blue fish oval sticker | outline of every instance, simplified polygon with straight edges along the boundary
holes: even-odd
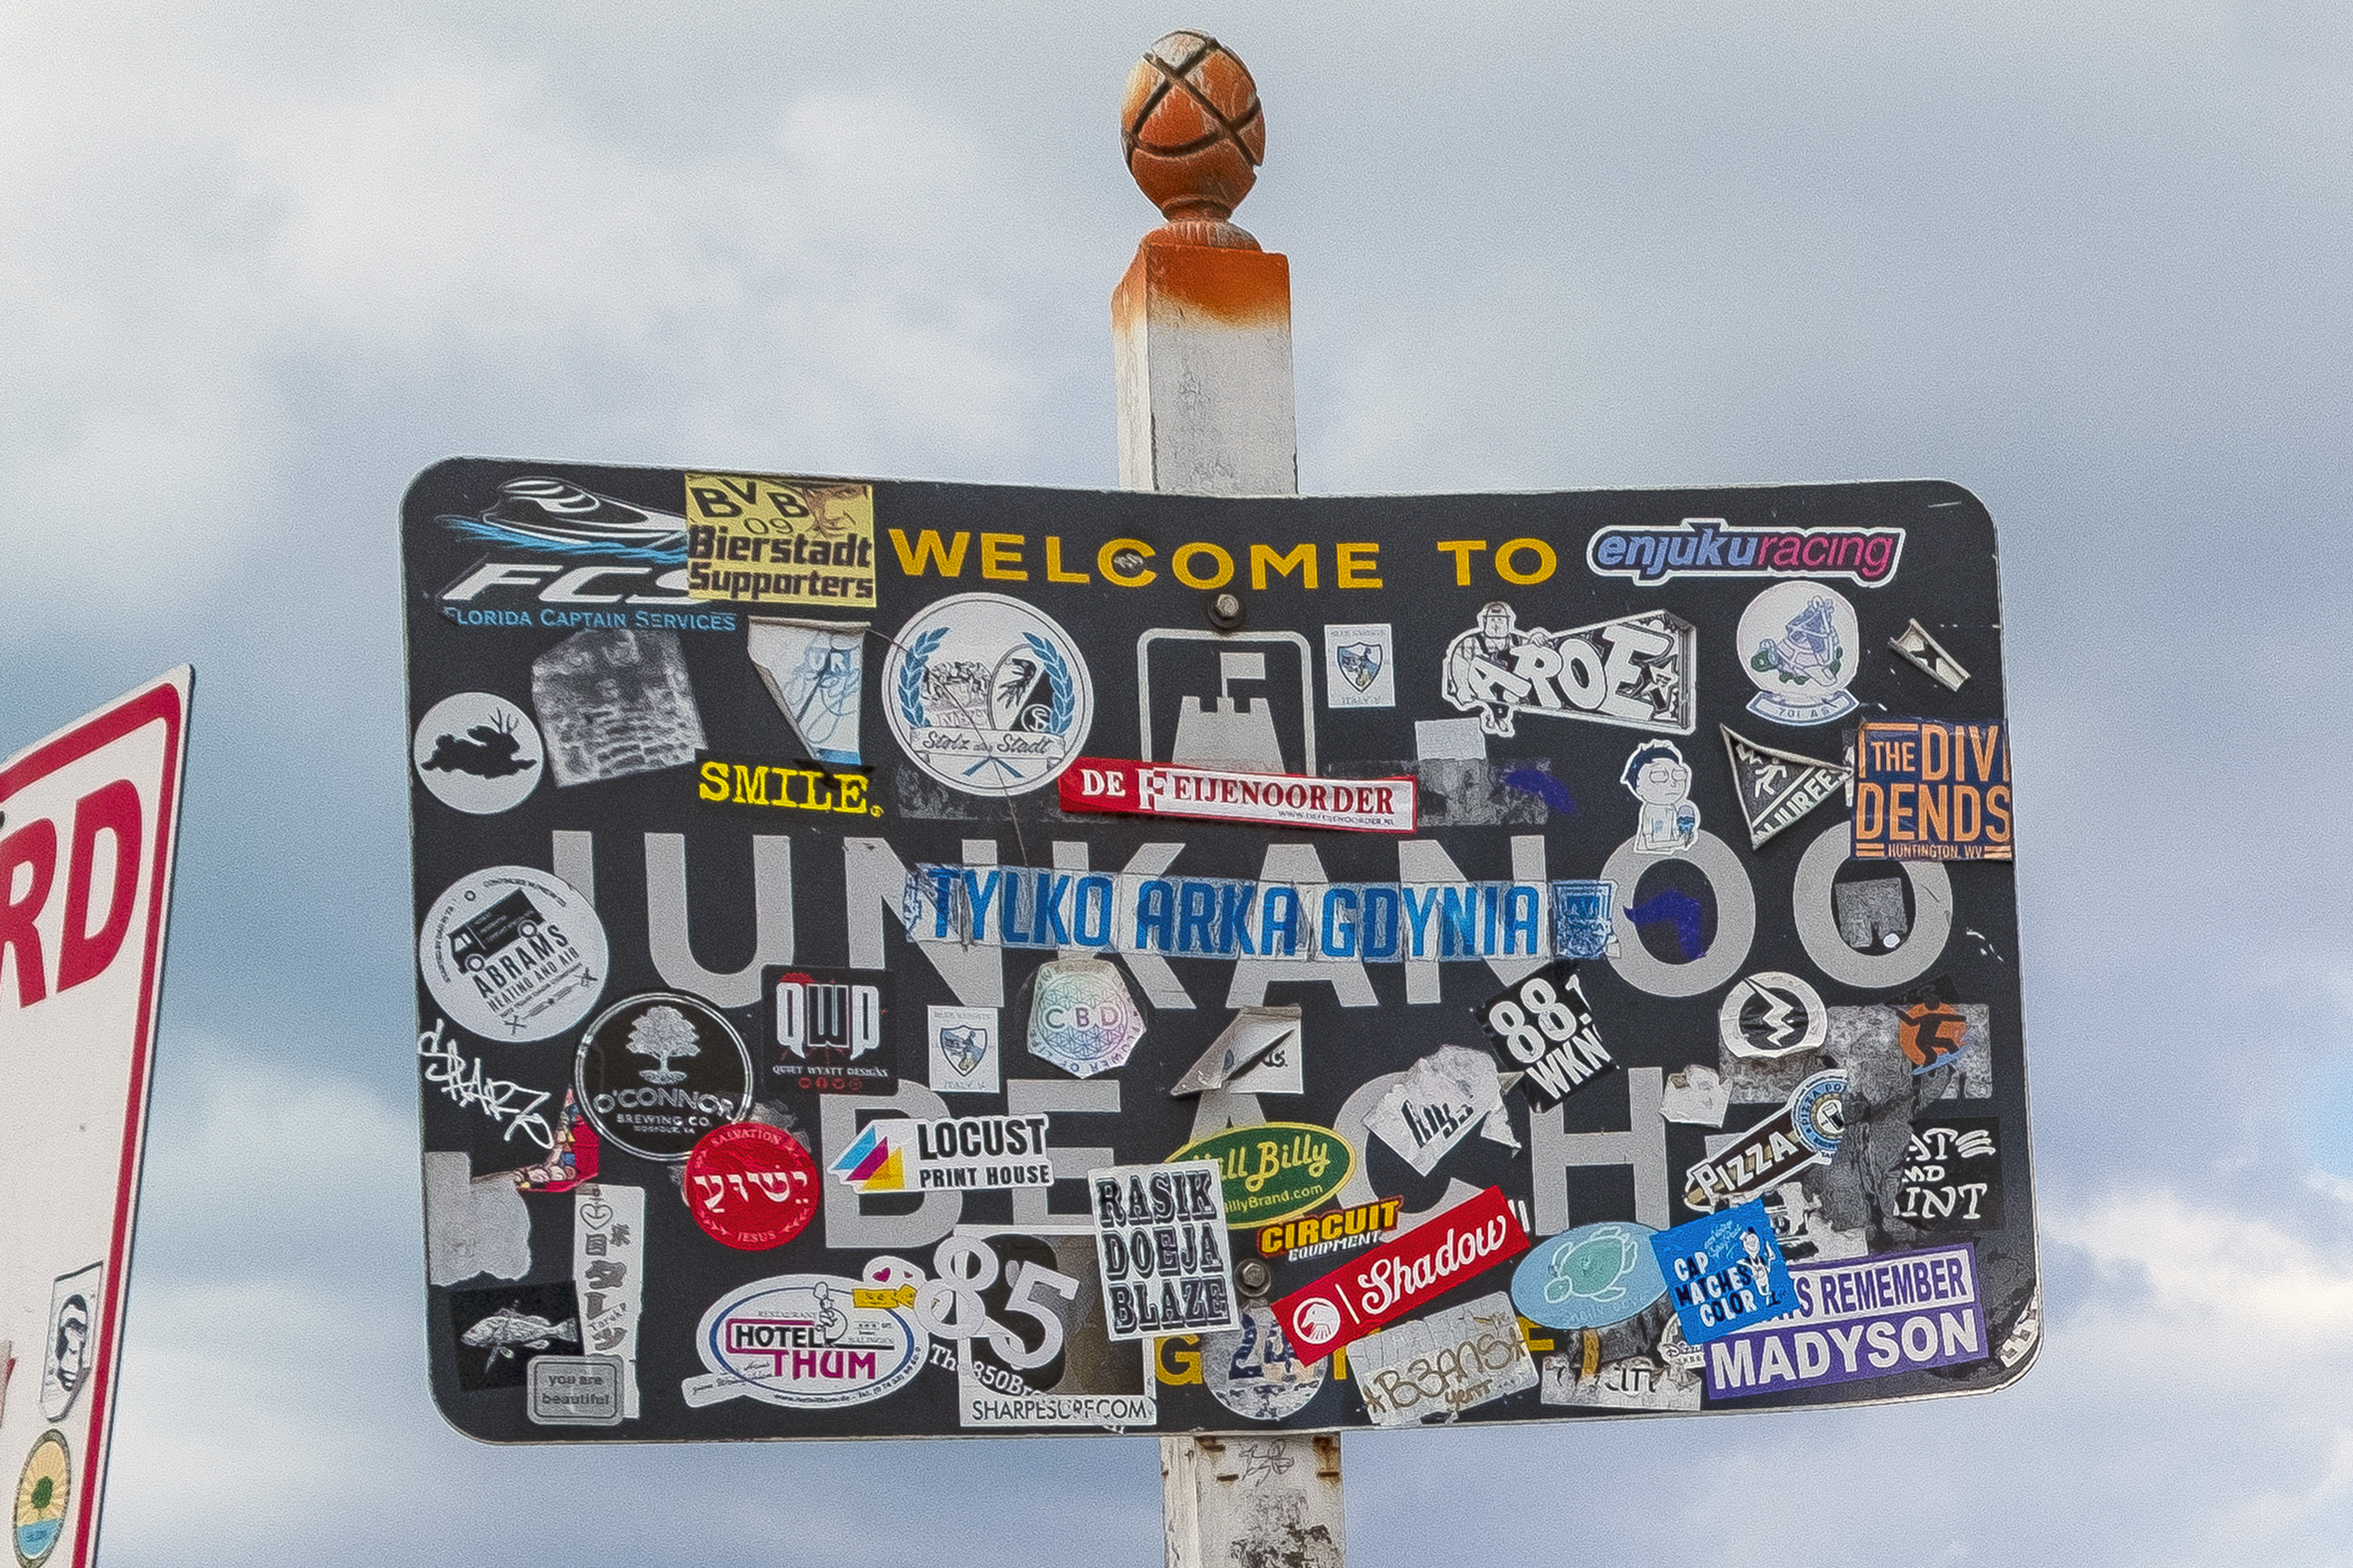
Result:
[[[1650,1242],[1653,1228],[1629,1222],[1606,1222],[1579,1226],[1540,1241],[1519,1263],[1510,1289],[1515,1310],[1536,1323],[1558,1329],[1602,1328],[1631,1319],[1666,1294],[1666,1281]]]

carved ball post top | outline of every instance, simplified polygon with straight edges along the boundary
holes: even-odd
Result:
[[[1265,145],[1264,119],[1254,79],[1238,56],[1208,34],[1178,29],[1153,42],[1128,77],[1122,110],[1123,146],[1128,169],[1142,189],[1186,242],[1256,248],[1256,241],[1225,221],[1254,185]]]

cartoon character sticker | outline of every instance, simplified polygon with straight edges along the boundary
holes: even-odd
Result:
[[[1859,625],[1853,607],[1833,589],[1816,584],[1788,581],[1761,592],[1741,616],[1737,638],[1747,675],[1759,689],[1747,710],[1776,724],[1807,728],[1832,722],[1853,712],[1859,704],[1847,690],[1858,669]]]
[[[1647,741],[1630,755],[1622,774],[1622,784],[1640,803],[1639,824],[1632,842],[1639,852],[1648,854],[1678,854],[1692,848],[1699,831],[1700,810],[1688,799],[1692,775],[1677,746],[1670,741]]]
[[[1486,735],[1513,738],[1516,713],[1573,718],[1688,734],[1694,728],[1696,631],[1689,623],[1664,612],[1651,612],[1557,632],[1518,627],[1514,608],[1497,600],[1481,607],[1475,626],[1453,638],[1441,662],[1441,692],[1457,712],[1476,714]]]

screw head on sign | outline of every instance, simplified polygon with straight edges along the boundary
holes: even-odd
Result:
[[[1123,148],[1130,174],[1166,218],[1224,222],[1252,188],[1265,148],[1264,119],[1253,77],[1238,56],[1208,34],[1182,29],[1166,34],[1151,45],[1129,76],[1122,107]]]
[[[1262,1261],[1256,1258],[1241,1260],[1236,1271],[1236,1284],[1240,1294],[1248,1299],[1263,1299],[1270,1291],[1273,1281],[1272,1270]]]
[[[1228,592],[1221,592],[1214,596],[1208,608],[1208,618],[1214,631],[1230,632],[1240,629],[1245,617],[1244,604],[1238,595]]]

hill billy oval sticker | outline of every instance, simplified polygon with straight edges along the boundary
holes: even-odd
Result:
[[[1234,1128],[1191,1143],[1167,1158],[1171,1163],[1203,1159],[1217,1161],[1222,1176],[1226,1222],[1233,1228],[1257,1227],[1306,1214],[1346,1185],[1355,1170],[1357,1156],[1351,1144],[1330,1129],[1306,1124],[1267,1123]]]
[[[882,703],[896,741],[919,768],[955,790],[979,796],[1006,797],[1030,792],[1055,779],[1074,760],[1091,727],[1094,698],[1088,668],[1077,646],[1058,623],[1027,603],[1000,595],[980,593],[952,596],[918,612],[892,638],[883,675]]]

